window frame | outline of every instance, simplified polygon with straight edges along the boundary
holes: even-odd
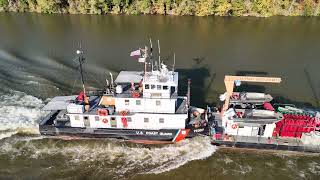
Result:
[[[126,117],[127,121],[128,122],[132,122],[132,118],[130,117]]]
[[[127,106],[130,105],[130,100],[128,99],[123,100],[125,101],[125,105]]]

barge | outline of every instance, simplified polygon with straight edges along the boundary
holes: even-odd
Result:
[[[272,83],[280,83],[282,78],[272,77],[261,77],[239,76],[225,76],[225,80],[224,80],[227,92],[220,97],[220,100],[224,101],[224,105],[220,111],[213,112],[210,116],[214,116],[214,126],[211,130],[212,140],[213,145],[230,147],[279,150],[296,151],[305,152],[320,153],[320,115],[318,111],[308,110],[297,108],[292,105],[287,105],[275,104],[271,104],[268,97],[265,102],[257,103],[256,99],[236,102],[232,100],[235,93],[233,92],[234,86],[238,84],[235,81]]]

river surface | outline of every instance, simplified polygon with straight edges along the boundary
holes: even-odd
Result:
[[[80,88],[79,75],[75,61],[75,50],[81,46],[86,55],[85,80],[88,88],[95,89],[104,87],[108,72],[115,74],[122,70],[142,70],[144,66],[128,56],[130,52],[149,43],[149,38],[153,39],[154,56],[157,56],[157,40],[160,39],[162,60],[172,68],[174,52],[176,56],[175,68],[180,74],[181,95],[185,94],[187,78],[192,78],[192,104],[196,106],[219,105],[217,98],[219,94],[224,92],[223,76],[227,74],[234,75],[280,76],[283,80],[281,84],[245,84],[237,90],[257,91],[271,93],[278,102],[293,103],[307,107],[318,107],[320,91],[319,71],[320,63],[320,18],[284,17],[261,18],[185,17],[141,16],[58,15],[22,14],[0,13],[0,179],[68,179],[72,178],[81,179],[318,179],[320,175],[320,156],[283,152],[265,152],[223,149],[210,145],[210,138],[199,137],[172,145],[150,146],[129,143],[119,140],[97,140],[83,139],[79,140],[49,139],[39,135],[37,124],[40,118],[46,114],[40,109],[49,99],[56,95],[64,95],[78,92]]]

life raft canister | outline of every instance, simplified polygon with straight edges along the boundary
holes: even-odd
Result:
[[[231,127],[233,129],[237,129],[237,124],[232,124]]]
[[[107,122],[108,124],[108,119],[105,118],[101,121],[106,124]]]
[[[121,120],[124,128],[127,128],[128,126],[127,122],[127,118],[125,117],[121,117]]]
[[[126,111],[121,111],[120,114],[124,117],[121,117],[121,120],[124,128],[127,128],[128,126],[127,122],[127,118],[123,116],[125,116],[129,113]]]

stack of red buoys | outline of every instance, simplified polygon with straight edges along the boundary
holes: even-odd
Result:
[[[315,130],[316,126],[320,124],[316,124],[315,118],[310,115],[290,114],[283,114],[283,119],[279,121],[276,123],[276,127],[273,134],[274,136],[278,135],[282,137],[292,137],[301,138],[303,132],[304,133],[310,133],[310,132]]]

